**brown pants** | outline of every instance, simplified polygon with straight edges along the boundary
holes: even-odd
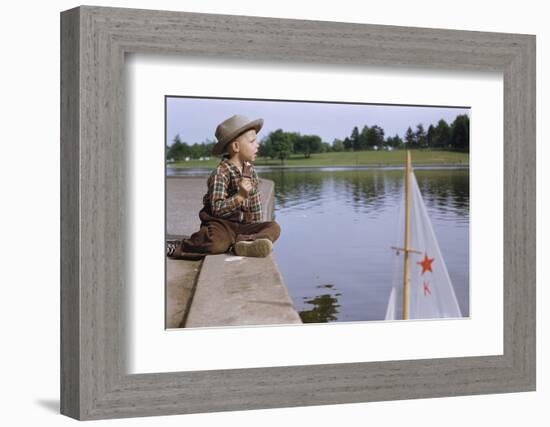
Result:
[[[199,214],[201,221],[201,225],[199,231],[192,234],[189,239],[184,240],[182,244],[182,249],[187,252],[193,252],[209,254],[218,254],[227,252],[237,241],[251,241],[261,238],[267,238],[273,242],[277,240],[280,234],[280,226],[274,221],[247,224],[232,221],[212,216],[203,209]]]

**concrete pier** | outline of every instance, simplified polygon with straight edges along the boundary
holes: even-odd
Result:
[[[203,261],[173,260],[166,258],[166,279],[167,283],[166,290],[166,326],[169,328],[180,328],[185,322],[200,271]]]
[[[208,256],[202,261],[173,260],[167,259],[167,285],[166,324],[168,328],[279,324],[301,323],[300,317],[294,308],[281,275],[272,257],[260,258],[246,258],[224,254]],[[206,178],[170,177],[166,181],[167,203],[167,237],[188,236],[199,229],[200,224],[198,213],[202,207],[202,198],[206,191]],[[274,206],[274,183],[269,180],[260,180],[260,189],[262,197],[264,220],[272,219]]]
[[[224,254],[207,257],[204,261],[186,322],[184,327],[207,327],[301,323],[300,317],[294,308],[280,274],[271,256],[264,258],[251,258],[231,256]]]

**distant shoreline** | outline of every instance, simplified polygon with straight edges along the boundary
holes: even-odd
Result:
[[[309,158],[295,154],[288,158],[281,164],[280,160],[263,157],[256,159],[255,164],[258,169],[266,167],[275,169],[286,168],[315,168],[326,167],[330,168],[339,167],[374,168],[402,167],[405,162],[406,150],[394,150],[392,151],[371,151],[315,153]],[[441,150],[410,150],[413,166],[418,167],[469,167],[469,153]],[[220,160],[214,157],[200,159],[191,159],[187,161],[167,162],[167,168],[176,169],[205,168],[214,169]]]
[[[286,166],[255,166],[259,173],[277,170],[300,171],[320,171],[333,172],[342,171],[365,170],[403,170],[405,166],[395,165],[379,165],[357,166],[353,165],[349,166]],[[167,177],[185,177],[202,175],[206,176],[212,171],[213,167],[201,167],[173,168],[167,167]],[[413,165],[413,169],[420,170],[465,170],[469,169],[469,164],[428,164],[426,165]]]

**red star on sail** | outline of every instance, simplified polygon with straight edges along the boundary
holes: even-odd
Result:
[[[422,267],[421,275],[422,275],[427,271],[432,272],[432,265],[431,265],[434,260],[434,258],[429,259],[427,255],[425,252],[424,259],[421,261],[416,263]]]

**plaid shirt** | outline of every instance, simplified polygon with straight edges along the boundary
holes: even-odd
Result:
[[[218,217],[238,222],[247,223],[254,223],[262,221],[262,212],[258,176],[253,166],[248,164],[243,167],[244,174],[240,169],[224,158],[210,175],[208,179],[208,191],[203,198],[203,204],[210,211],[212,216]],[[236,196],[239,190],[239,183],[243,176],[247,176],[251,178],[252,188],[247,198],[240,203]]]

